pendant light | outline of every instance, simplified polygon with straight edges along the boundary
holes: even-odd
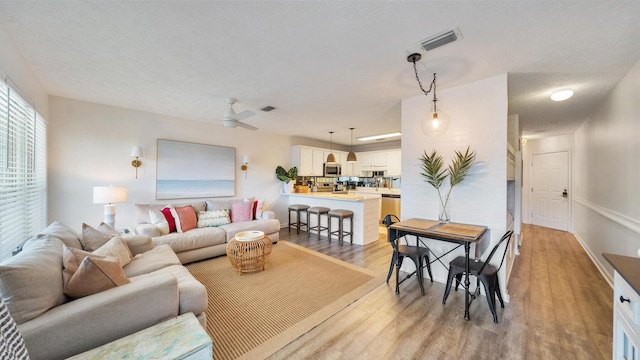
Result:
[[[351,132],[351,150],[348,154],[347,159],[347,163],[352,163],[357,162],[357,157],[355,153],[353,151],[353,132],[354,128],[350,128]]]
[[[433,97],[431,110],[426,117],[421,120],[421,127],[423,132],[427,135],[438,135],[442,134],[447,130],[449,122],[448,115],[437,109],[436,84],[436,73],[433,74],[433,79],[428,90],[424,89],[418,75],[416,65],[416,61],[421,60],[421,56],[418,52],[407,56],[407,61],[413,63],[415,75],[420,88],[427,97],[433,89]]]
[[[336,163],[336,159],[335,156],[332,151],[332,134],[335,132],[331,131],[330,130],[331,142],[331,149],[330,153],[327,157],[326,162],[329,163]]]

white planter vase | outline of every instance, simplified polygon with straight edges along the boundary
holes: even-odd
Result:
[[[282,193],[285,194],[289,194],[293,193],[294,186],[294,182],[292,181],[287,182],[289,183],[283,182],[282,183]]]

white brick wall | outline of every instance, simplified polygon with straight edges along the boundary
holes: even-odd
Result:
[[[414,217],[437,219],[438,208],[438,196],[436,190],[424,181],[420,173],[420,158],[423,152],[435,149],[444,157],[445,164],[449,164],[455,150],[464,151],[468,145],[477,153],[476,162],[469,177],[453,189],[450,201],[451,220],[455,222],[483,225],[488,226],[492,244],[498,241],[506,229],[507,186],[506,179],[507,133],[507,74],[502,75],[452,88],[438,91],[438,106],[449,115],[450,123],[446,133],[439,136],[428,136],[422,133],[420,125],[420,116],[426,116],[429,109],[431,99],[422,95],[402,100],[402,196],[401,211],[403,220]],[[435,278],[439,281],[445,281],[447,272],[441,265],[434,263],[432,267]],[[437,251],[451,246],[444,242],[432,242]],[[455,256],[464,253],[460,250],[444,260],[445,264]],[[411,263],[406,269],[413,271],[414,267]],[[442,189],[448,189],[448,182]]]

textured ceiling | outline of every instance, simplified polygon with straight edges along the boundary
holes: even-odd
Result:
[[[0,1],[0,20],[49,94],[196,120],[221,123],[230,96],[239,98],[235,111],[252,110],[258,114],[244,121],[265,131],[327,141],[332,130],[334,143],[350,144],[349,127],[355,127],[354,137],[400,131],[400,100],[421,94],[406,55],[421,50],[418,44],[423,38],[458,27],[463,39],[423,55],[417,67],[427,85],[432,73],[437,72],[439,90],[509,72],[509,112],[519,114],[524,134],[551,135],[574,131],[640,57],[640,1],[568,2],[481,2],[401,2],[327,2],[217,1],[181,2],[89,1],[74,2]],[[567,102],[553,103],[547,99],[552,89],[572,87],[577,93]],[[278,109],[266,114],[258,110],[267,104]]]

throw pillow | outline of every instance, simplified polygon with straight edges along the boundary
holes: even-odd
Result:
[[[94,254],[90,252],[75,248],[70,248],[65,245],[63,247],[63,265],[64,269],[62,272],[63,284],[66,285],[73,275],[77,270],[82,262],[86,257],[95,258],[104,258],[106,257],[98,254]]]
[[[41,234],[50,235],[57,238],[69,247],[82,248],[80,240],[80,235],[76,231],[69,227],[57,221],[54,221],[48,226],[40,232]]]
[[[252,217],[252,202],[237,201],[232,204],[231,209],[231,221],[235,223],[236,222],[251,221]]]
[[[109,241],[114,235],[106,234],[84,223],[82,225],[82,239],[81,241],[83,249],[90,252],[94,251]]]
[[[114,257],[118,259],[120,263],[121,267],[123,267],[131,262],[132,254],[126,243],[119,237],[113,237],[113,238],[96,250],[92,253],[98,255]]]
[[[216,227],[222,225],[227,224],[231,222],[228,208],[223,210],[200,211],[198,214],[198,221],[197,226],[198,228],[209,227]]]
[[[92,258],[88,256],[84,258],[76,272],[73,274],[64,288],[64,293],[70,297],[77,298],[90,295],[119,286],[127,284],[131,282],[126,276],[121,266],[116,258]]]
[[[180,207],[175,207],[174,209],[177,216],[179,220],[176,220],[176,227],[178,232],[182,233],[192,229],[196,228],[197,222],[197,216],[192,206],[190,205]]]
[[[115,236],[120,236],[120,234],[114,228],[107,224],[103,222],[101,222],[97,228],[97,230],[105,234]]]
[[[62,265],[62,255],[63,243],[55,237],[47,236],[47,239],[43,238],[36,242],[27,250],[7,259],[0,264],[0,295],[17,324],[21,324],[38,316],[50,309],[67,302],[63,292]]]
[[[262,217],[264,200],[262,199],[258,199],[260,200],[255,200],[253,203],[252,215],[254,220],[263,218]]]
[[[162,211],[149,209],[149,216],[151,223],[157,227],[161,235],[167,235],[170,231],[169,224],[165,216]]]
[[[176,225],[175,220],[171,211],[172,207],[171,206],[167,206],[161,210],[167,221],[169,226],[169,233],[176,232]]]

